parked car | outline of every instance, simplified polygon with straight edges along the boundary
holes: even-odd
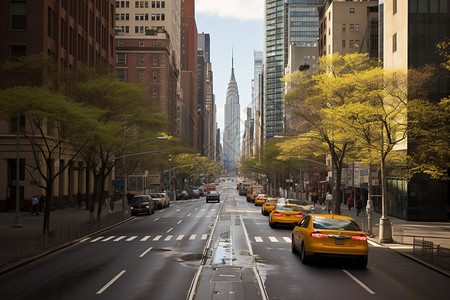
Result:
[[[258,194],[255,198],[254,200],[255,206],[261,206],[265,203],[268,198],[268,195],[263,193],[262,194]]]
[[[131,200],[129,204],[130,205],[131,215],[147,214],[149,215],[154,213],[155,211],[155,205],[150,195],[135,195]]]
[[[303,218],[299,225],[295,227],[292,233],[292,251],[295,253],[299,251],[301,256],[302,263],[309,263],[312,258],[316,256],[328,256],[342,258],[349,258],[354,259],[360,268],[366,268],[368,261],[368,247],[367,236],[363,233],[355,220],[347,216],[328,214],[309,214]]]
[[[282,204],[278,203],[274,209],[271,212],[269,216],[269,224],[272,228],[278,225],[283,225],[294,226],[299,224],[304,216],[299,206],[294,204]]]
[[[153,201],[155,204],[156,209],[161,209],[169,206],[170,202],[169,197],[166,193],[153,193],[149,195],[151,196]]]
[[[218,191],[212,190],[213,191],[208,191],[206,195],[206,202],[208,203],[210,201],[215,201],[220,202],[220,193],[219,195]]]
[[[261,213],[264,215],[269,215],[272,210],[274,209],[277,204],[278,200],[278,198],[268,198],[264,204],[262,205],[261,209]]]
[[[195,189],[190,192],[191,198],[196,198],[196,199],[200,198],[200,193],[198,189]]]

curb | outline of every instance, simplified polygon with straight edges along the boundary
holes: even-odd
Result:
[[[54,247],[34,256],[24,259],[16,263],[14,263],[1,269],[0,270],[0,275],[27,264],[37,260],[41,258],[76,244],[85,239],[92,236],[120,225],[129,221],[135,218],[133,215],[128,218],[91,233],[69,242],[64,243],[60,245]]]

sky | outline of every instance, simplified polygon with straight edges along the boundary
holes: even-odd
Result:
[[[232,50],[234,55],[234,70],[239,92],[239,98],[241,109],[241,139],[244,127],[244,122],[246,118],[246,108],[251,105],[252,90],[251,85],[254,74],[254,63],[253,50],[263,51],[264,42],[264,0],[196,0],[196,16],[197,32],[210,33],[210,58],[212,63],[213,75],[213,88],[217,109],[217,122],[222,134],[224,126],[224,107],[227,87],[231,74],[231,62]]]

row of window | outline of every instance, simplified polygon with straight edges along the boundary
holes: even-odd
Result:
[[[117,53],[116,56],[116,63],[119,64],[127,64],[127,54],[125,53]],[[140,54],[142,55],[138,55],[138,64],[141,65],[145,65],[145,55]],[[157,55],[153,55],[152,58],[152,62],[153,66],[157,66],[158,64],[158,57]],[[156,70],[154,73],[154,78],[155,82],[157,80],[156,75]]]
[[[150,1],[134,1],[135,3],[135,8],[149,8],[149,5]],[[130,1],[116,1],[116,8],[129,8],[130,6]],[[154,8],[165,8],[165,1],[151,1],[151,7]]]
[[[360,41],[358,40],[349,40],[349,48],[358,48],[362,45],[360,45]],[[342,48],[346,48],[346,40],[342,40]]]
[[[117,78],[122,81],[127,81],[127,69],[119,68],[115,70],[117,71],[116,72]],[[138,69],[137,72],[137,77],[139,81],[145,80],[146,71],[141,69]],[[158,86],[156,85],[155,84],[152,88],[152,94],[154,95],[158,95]]]
[[[349,24],[349,32],[359,32],[359,28],[360,28],[359,24]],[[346,24],[342,24],[342,32],[346,32]]]

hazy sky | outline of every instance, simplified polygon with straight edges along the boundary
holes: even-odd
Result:
[[[241,110],[241,132],[243,128],[243,123],[246,117],[245,112],[245,108],[251,105],[251,82],[253,78],[253,49],[263,51],[264,41],[263,33],[264,27],[264,0],[196,0],[196,15],[197,29],[199,33],[209,33],[211,41],[211,59],[214,76],[213,86],[217,109],[217,122],[222,134],[224,126],[224,106],[227,86],[231,75],[231,53],[233,48],[234,56],[234,63],[235,75],[239,91]]]

